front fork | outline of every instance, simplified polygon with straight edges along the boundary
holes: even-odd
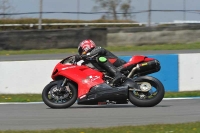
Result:
[[[67,78],[64,78],[64,80],[58,80],[57,89],[60,91],[64,91],[62,90],[66,88],[64,86],[67,80]]]

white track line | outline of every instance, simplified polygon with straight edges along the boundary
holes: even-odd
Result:
[[[3,103],[0,103],[0,105],[2,104],[6,105],[4,104],[43,104],[45,102],[7,102]]]
[[[192,99],[190,100],[195,99],[200,99],[200,97],[183,97],[181,98],[165,98],[162,100],[189,100]]]
[[[4,103],[0,103],[0,105],[4,105],[13,104],[42,104],[45,102],[6,102]],[[185,97],[181,98],[163,98],[163,100],[187,100],[200,99],[200,97]]]

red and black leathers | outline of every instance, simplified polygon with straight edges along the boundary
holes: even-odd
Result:
[[[84,59],[92,57],[102,56],[106,58],[107,58],[108,61],[116,67],[118,67],[126,63],[125,61],[119,58],[115,55],[109,51],[101,47],[97,47],[93,49],[91,51],[85,55],[83,55],[83,58],[86,58]]]
[[[83,59],[92,63],[96,62],[99,66],[106,70],[113,78],[113,80],[111,84],[114,84],[120,81],[124,78],[126,77],[122,74],[120,72],[117,68],[117,67],[121,66],[126,63],[125,61],[119,58],[115,55],[109,51],[101,47],[95,47],[95,48],[87,52],[87,54],[83,55],[80,56],[83,58]],[[107,60],[103,62],[102,62],[99,60],[98,59],[94,60],[89,60],[95,57],[105,57]]]

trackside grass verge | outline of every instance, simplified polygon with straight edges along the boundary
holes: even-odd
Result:
[[[200,42],[196,42],[198,43],[184,44],[169,44],[155,45],[151,45],[133,46],[110,46],[104,47],[107,49],[113,52],[126,51],[139,51],[156,50],[185,50],[200,49]],[[77,48],[69,48],[65,49],[53,49],[35,50],[2,50],[0,51],[0,55],[13,55],[30,54],[52,54],[65,53],[69,53],[76,54],[77,52]]]
[[[0,102],[40,102],[42,101],[42,97],[41,94],[0,94]]]
[[[40,102],[42,101],[41,94],[0,94],[0,102]],[[185,92],[166,92],[165,94],[165,98],[173,98],[188,97],[200,97],[200,91],[189,91]]]
[[[173,124],[159,124],[140,126],[125,126],[119,127],[101,128],[81,128],[63,129],[47,130],[43,130],[27,131],[29,130],[19,131],[0,131],[0,133],[200,133],[200,122],[195,122],[191,123]]]

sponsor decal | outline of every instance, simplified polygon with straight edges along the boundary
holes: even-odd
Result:
[[[71,68],[75,68],[77,66],[67,66],[69,67],[62,68],[62,70],[71,69]]]
[[[92,77],[91,75],[90,81],[92,82],[98,79],[100,79],[100,76],[94,76]]]
[[[144,66],[148,65],[148,63],[144,63],[139,66]]]
[[[94,82],[95,80],[100,79],[100,76],[89,76],[82,80],[83,83]]]

